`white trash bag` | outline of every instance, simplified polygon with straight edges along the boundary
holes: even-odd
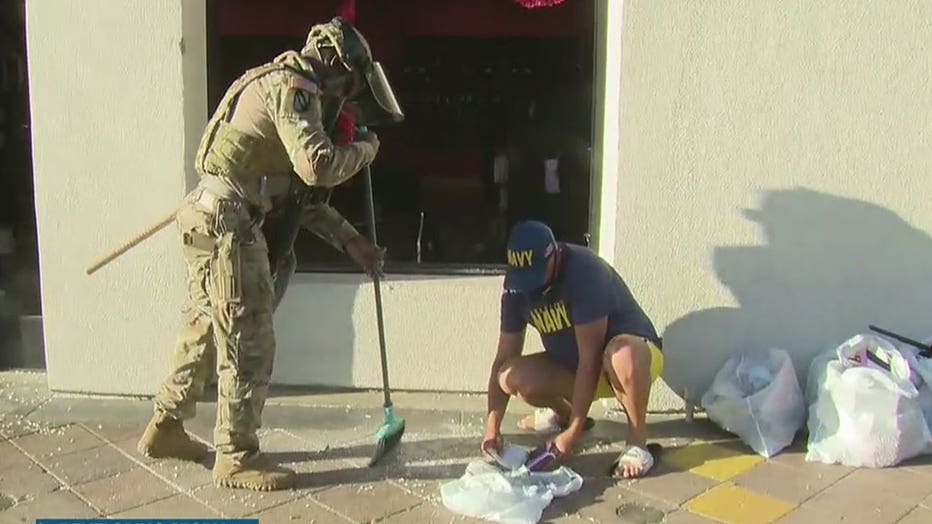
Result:
[[[442,502],[446,508],[460,515],[506,524],[536,524],[554,498],[565,496],[580,489],[583,483],[582,477],[569,468],[562,467],[550,472],[530,472],[525,466],[509,471],[483,461],[473,461],[467,466],[465,474],[460,478],[441,485]]]
[[[808,425],[810,435],[806,461],[874,468],[889,467],[932,450],[932,436],[923,408],[928,412],[928,389],[920,375],[913,372],[910,356],[885,338],[869,334],[860,334],[850,339],[833,351],[816,357],[811,364],[807,384],[807,396],[811,401]],[[924,388],[922,396],[918,384]]]
[[[732,356],[718,372],[710,388],[702,397],[701,404],[710,419],[722,428],[740,437],[753,451],[766,458],[772,457],[791,444],[797,432],[805,422],[805,407],[802,391],[791,359],[786,351],[779,349],[770,349],[765,351],[742,353]]]
[[[890,343],[897,348],[909,363],[911,374],[910,378],[912,383],[917,386],[919,394],[919,402],[924,415],[932,433],[932,358],[920,356],[920,351],[916,346],[893,339],[889,339]],[[927,337],[920,342],[928,346],[932,343],[932,337]],[[881,334],[881,338],[888,339]]]

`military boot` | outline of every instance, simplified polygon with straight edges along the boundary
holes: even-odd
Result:
[[[193,439],[185,430],[181,421],[163,412],[159,411],[154,414],[137,446],[137,450],[143,455],[154,458],[174,458],[183,460],[200,461],[208,454],[208,446]]]
[[[295,471],[274,465],[265,455],[257,454],[238,463],[229,457],[218,453],[213,470],[213,477],[216,484],[221,487],[249,489],[259,491],[270,491],[290,488],[294,485],[295,477]]]

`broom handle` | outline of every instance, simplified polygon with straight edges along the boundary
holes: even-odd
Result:
[[[109,263],[157,232],[166,226],[174,220],[177,210],[173,210],[165,215],[152,225],[136,234],[134,237],[99,258],[88,267],[86,269],[86,274],[90,275]]]
[[[383,386],[384,404],[386,408],[392,406],[389,383],[384,326],[379,276],[375,273],[373,280],[375,295],[381,365]],[[370,166],[365,166],[365,187],[367,202],[369,229],[372,243],[377,246],[376,224],[375,220],[374,201]]]

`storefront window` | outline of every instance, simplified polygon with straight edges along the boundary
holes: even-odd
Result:
[[[570,0],[553,8],[527,9],[509,0],[397,0],[389,3],[356,0],[355,21],[386,69],[407,118],[400,127],[377,129],[382,146],[372,169],[379,243],[387,248],[388,272],[500,271],[508,229],[517,220],[536,217],[549,223],[561,239],[584,244],[588,238],[591,154],[593,29],[593,0]],[[308,26],[336,15],[344,1],[315,2],[223,0],[209,12],[209,86],[212,111],[228,84],[247,68],[264,62],[284,50],[301,48]],[[356,271],[348,259],[303,230],[296,245],[300,271]],[[362,231],[367,232],[363,180],[359,176],[335,190],[330,203]]]

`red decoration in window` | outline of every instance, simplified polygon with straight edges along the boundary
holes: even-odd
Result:
[[[517,3],[523,7],[529,9],[537,8],[552,7],[563,3],[566,0],[513,0]]]

